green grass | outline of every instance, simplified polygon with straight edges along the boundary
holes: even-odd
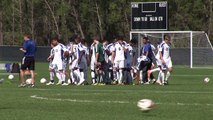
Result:
[[[213,117],[213,82],[211,81],[207,84],[203,84],[203,78],[207,76],[213,80],[212,69],[193,69],[177,67],[174,68],[174,72],[170,79],[170,85],[166,86],[150,85],[141,86],[137,85],[133,86],[81,86],[46,86],[39,83],[39,79],[43,77],[48,78],[48,63],[38,63],[36,68],[37,76],[36,75],[37,84],[35,88],[18,88],[18,79],[12,80],[13,81],[7,80],[7,76],[0,76],[5,78],[4,84],[0,84],[0,119],[3,120],[211,120]],[[136,105],[137,101],[145,98],[152,99],[157,104],[154,109],[147,113],[140,111]],[[115,103],[117,102],[125,102],[123,103]]]

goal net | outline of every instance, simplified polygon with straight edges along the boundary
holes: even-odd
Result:
[[[171,38],[171,54],[173,65],[181,65],[188,66],[191,68],[213,68],[213,49],[209,39],[206,33],[202,31],[131,31],[130,34],[130,39],[137,39],[138,41],[138,54],[140,49],[143,45],[142,38],[145,36],[147,36],[152,44],[156,47],[158,42],[162,41],[163,37],[165,34],[170,36]]]

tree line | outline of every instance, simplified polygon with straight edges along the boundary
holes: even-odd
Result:
[[[2,0],[0,2],[0,45],[21,45],[22,41],[22,36],[26,33],[30,33],[33,39],[35,39],[38,45],[44,46],[49,45],[50,39],[54,36],[59,36],[65,43],[73,34],[77,34],[90,43],[93,36],[98,34],[102,40],[103,39],[112,40],[116,36],[121,35],[128,39],[129,39],[129,32],[131,29],[131,2],[152,1],[154,0]],[[186,30],[201,31],[205,31],[213,40],[213,35],[212,4],[212,0],[167,0],[169,7],[169,30],[173,30],[182,31]],[[163,1],[161,0],[155,0],[156,1]]]

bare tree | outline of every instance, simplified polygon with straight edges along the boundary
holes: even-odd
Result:
[[[31,0],[31,31],[32,37],[34,40],[34,0]]]
[[[105,39],[103,37],[103,33],[102,20],[101,21],[102,16],[101,18],[100,13],[99,7],[97,1],[95,1],[96,15],[97,15],[98,23],[98,27],[100,34],[101,40]]]
[[[80,15],[76,6],[79,4],[78,1],[79,0],[71,0],[69,1],[71,8],[71,15],[75,18],[76,24],[77,27],[80,33],[82,38],[85,39],[85,34],[84,34],[80,20]]]
[[[60,33],[58,23],[55,15],[54,12],[49,3],[47,0],[45,0],[45,2],[52,16],[55,26],[56,30],[56,34],[60,37]]]

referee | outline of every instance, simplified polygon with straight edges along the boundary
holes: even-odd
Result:
[[[35,72],[34,74],[35,66],[35,60],[36,46],[35,42],[31,39],[30,40],[30,36],[28,35],[24,35],[24,41],[23,46],[24,47],[20,48],[20,52],[21,50],[24,54],[24,56],[22,60],[20,74],[21,72],[21,85],[20,83],[19,87],[24,87],[26,86],[24,78],[25,72],[25,71],[29,71],[30,72],[32,81],[31,82],[30,87],[34,87],[35,83]]]

